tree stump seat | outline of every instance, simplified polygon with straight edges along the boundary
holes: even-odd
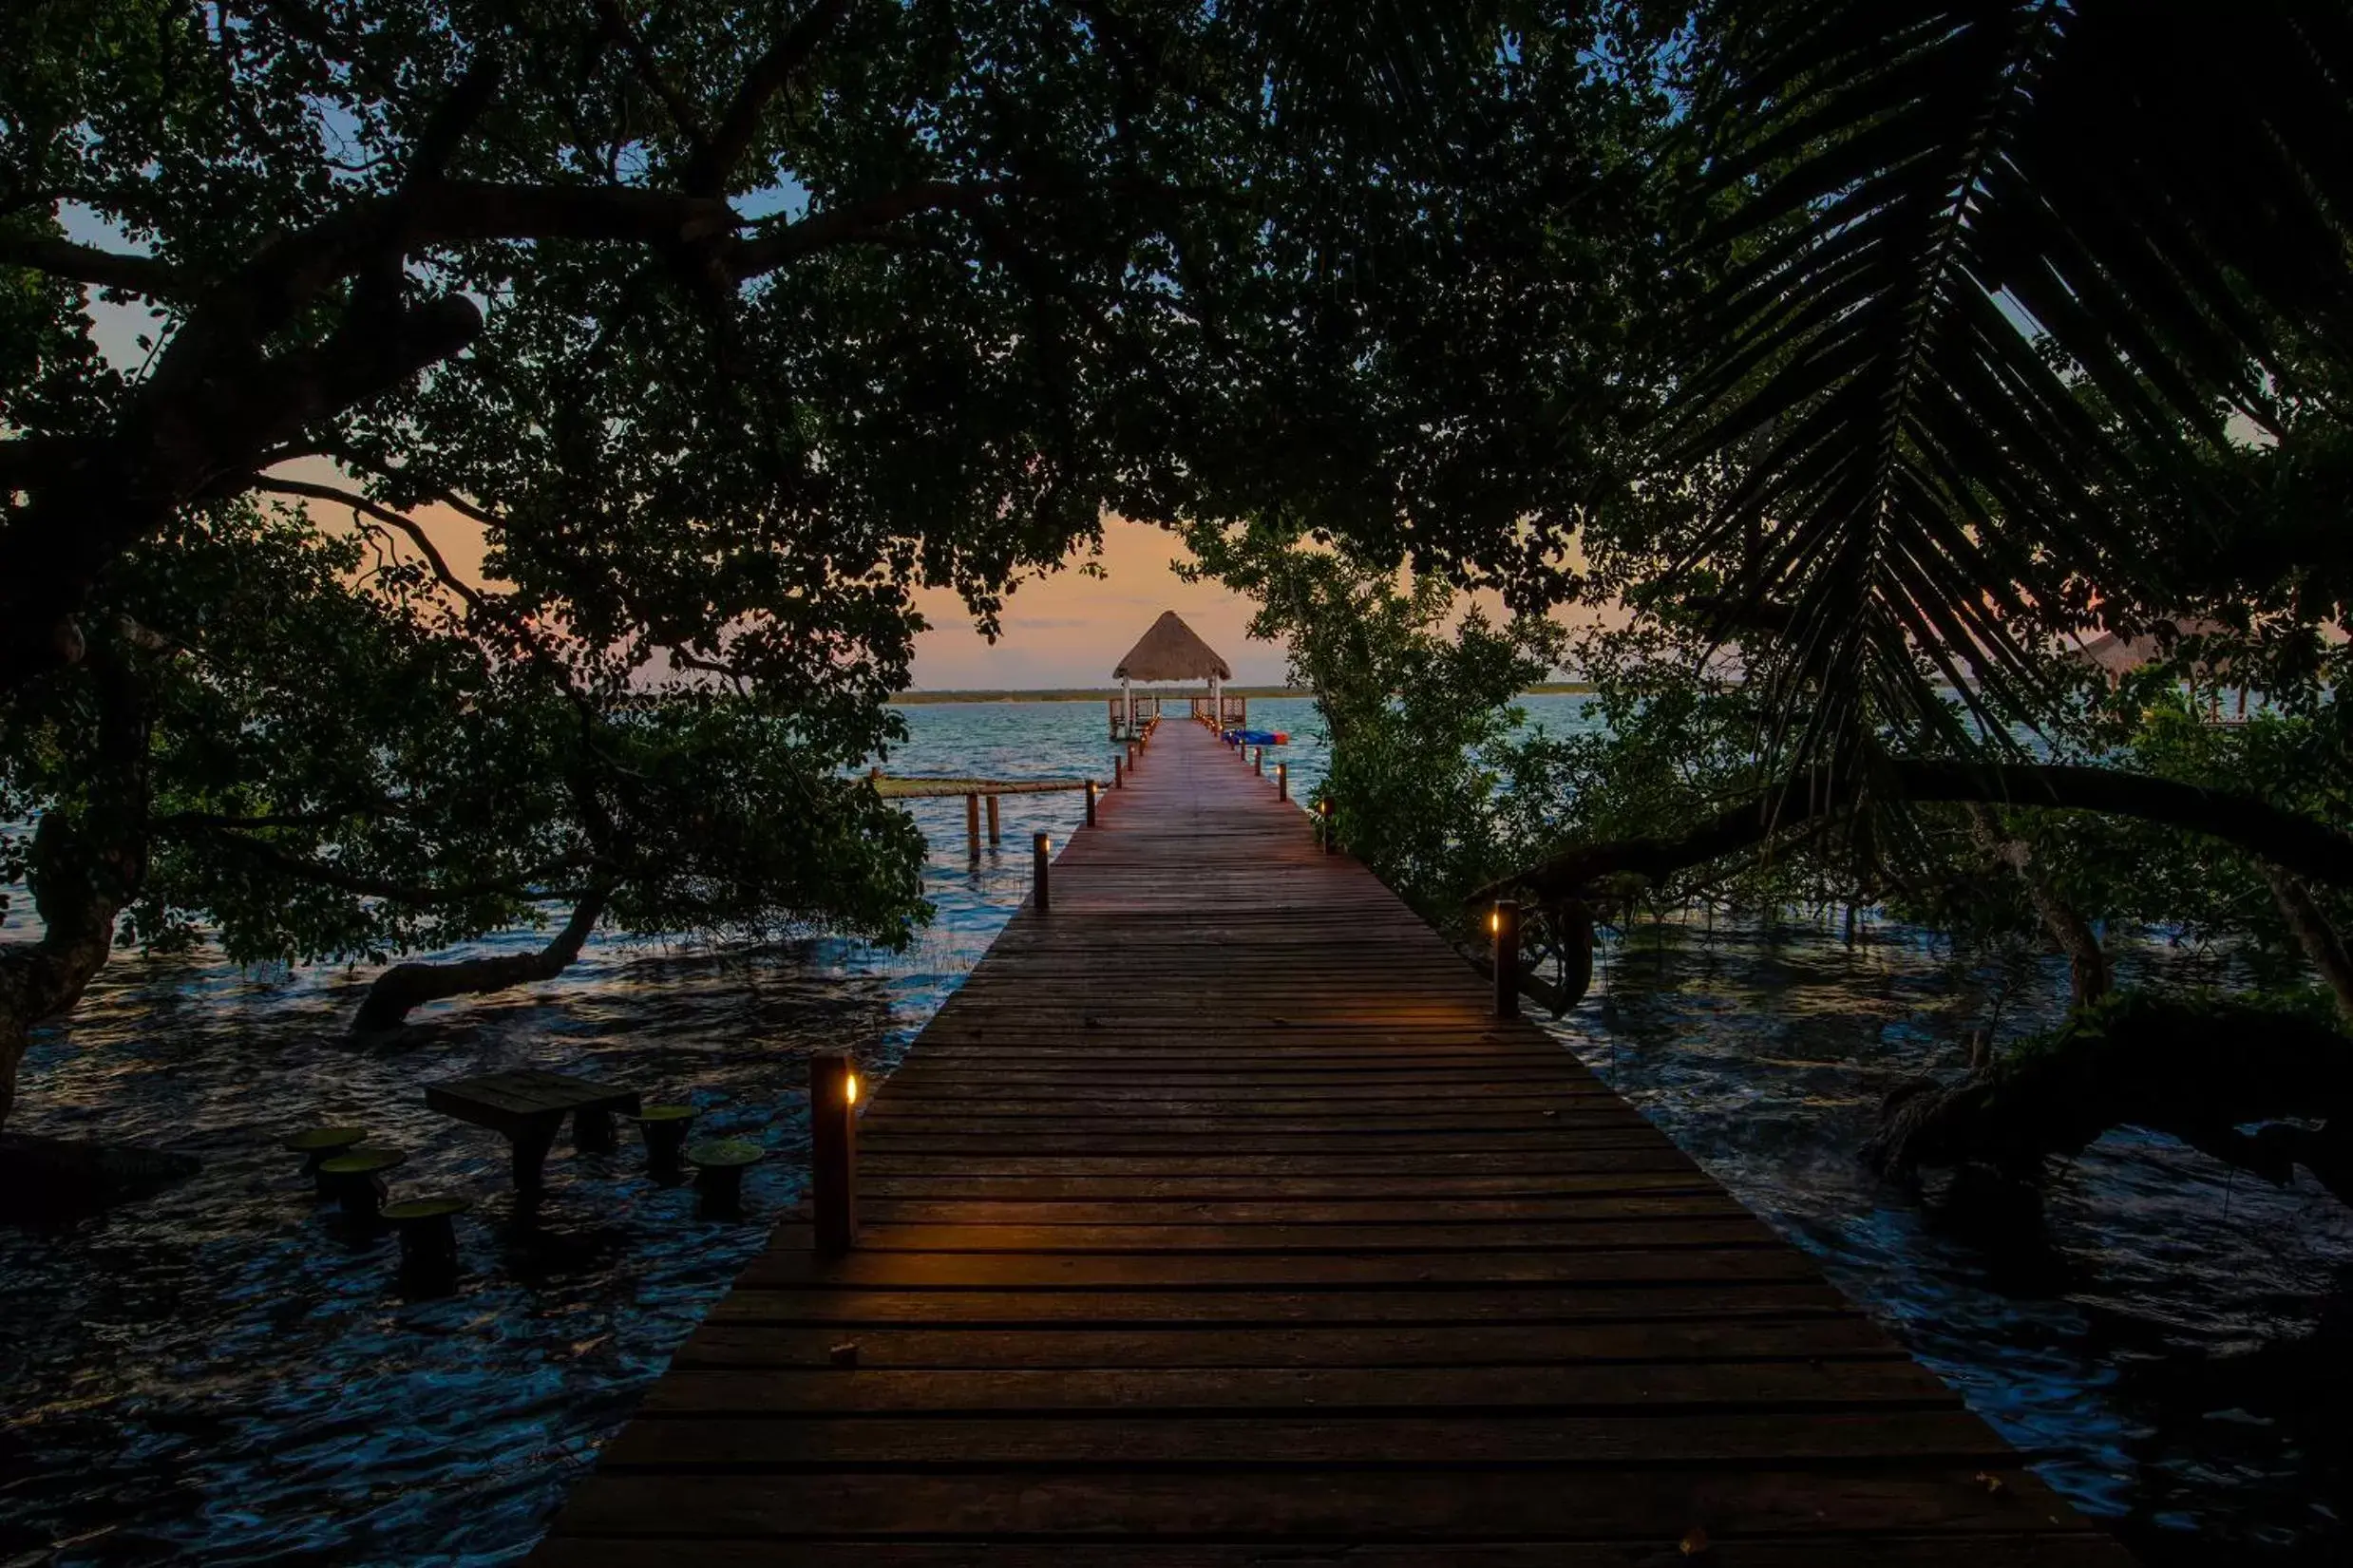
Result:
[[[400,1241],[403,1270],[420,1274],[455,1272],[458,1260],[454,1219],[470,1209],[470,1200],[453,1195],[439,1195],[401,1200],[382,1206],[380,1218],[393,1226]]]
[[[405,1163],[406,1154],[391,1148],[359,1146],[321,1162],[319,1175],[329,1195],[333,1197],[348,1217],[366,1225],[378,1222],[387,1190],[385,1173]]]
[[[764,1146],[745,1139],[722,1139],[700,1142],[685,1149],[685,1159],[697,1169],[697,1185],[705,1214],[712,1216],[732,1216],[740,1211],[741,1184],[744,1172],[767,1157]]]
[[[320,1167],[325,1161],[350,1150],[363,1143],[366,1137],[366,1129],[354,1126],[331,1125],[309,1128],[284,1139],[281,1146],[290,1152],[304,1155],[303,1175],[312,1179],[320,1196],[327,1196],[327,1185],[321,1175]]]
[[[649,1168],[658,1175],[675,1175],[680,1170],[682,1151],[693,1124],[698,1114],[697,1107],[687,1105],[655,1105],[646,1106],[629,1118],[638,1127],[644,1143]]]

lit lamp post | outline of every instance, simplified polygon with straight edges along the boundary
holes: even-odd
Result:
[[[1041,915],[1047,913],[1050,907],[1050,890],[1051,841],[1047,833],[1041,831],[1034,834],[1034,897],[1035,909]]]
[[[1519,1009],[1520,906],[1516,900],[1500,899],[1489,916],[1492,943],[1494,976],[1494,1013],[1499,1019],[1516,1016]]]
[[[1330,798],[1327,794],[1319,800],[1317,807],[1320,824],[1323,849],[1326,854],[1335,853],[1336,847],[1332,818],[1332,805]]]
[[[811,1056],[809,1072],[814,1249],[821,1255],[837,1256],[850,1250],[856,1240],[855,1175],[856,1105],[863,1087],[850,1056],[835,1053]]]

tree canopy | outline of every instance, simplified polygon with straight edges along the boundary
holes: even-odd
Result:
[[[1652,25],[1630,4],[1501,9],[1042,0],[40,0],[0,17],[0,683],[7,814],[41,824],[9,850],[38,911],[41,937],[0,949],[0,1054],[11,1065],[28,1022],[70,1005],[119,933],[165,943],[202,928],[241,956],[382,958],[522,922],[555,927],[548,949],[504,971],[392,972],[369,1011],[560,966],[590,928],[751,931],[803,920],[886,935],[920,915],[910,833],[843,775],[896,738],[884,697],[906,682],[919,587],[955,587],[987,629],[1012,583],[1084,553],[1107,509],[1161,520],[1281,509],[1536,598],[1563,576],[1515,522],[1534,494],[1554,542],[1598,497],[1654,392],[1622,369],[1627,298],[1669,283],[1647,160],[1671,111]],[[452,515],[484,545],[479,576],[438,549]]]

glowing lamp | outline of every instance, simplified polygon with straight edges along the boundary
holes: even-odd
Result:
[[[1515,899],[1497,900],[1490,914],[1489,923],[1491,935],[1494,977],[1494,1014],[1507,1019],[1517,1014],[1519,1006],[1520,939],[1521,906]]]
[[[856,1238],[856,1106],[861,1087],[852,1059],[845,1053],[827,1052],[809,1057],[808,1100],[811,1140],[811,1176],[810,1198],[813,1247],[821,1255],[837,1256],[853,1248]]]

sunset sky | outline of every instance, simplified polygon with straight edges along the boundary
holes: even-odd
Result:
[[[1070,569],[1021,585],[1006,605],[1001,636],[993,647],[973,630],[970,618],[953,592],[926,593],[920,602],[933,628],[919,639],[913,684],[916,690],[1023,689],[1112,685],[1111,669],[1164,610],[1175,610],[1232,668],[1239,684],[1281,684],[1285,678],[1285,652],[1280,645],[1249,640],[1243,633],[1251,613],[1248,601],[1216,585],[1185,583],[1171,566],[1186,554],[1177,538],[1160,529],[1113,518],[1106,521],[1099,579]]]
[[[920,637],[912,684],[919,690],[1112,686],[1111,669],[1164,610],[1175,610],[1228,662],[1240,685],[1273,685],[1285,681],[1285,650],[1243,634],[1251,611],[1246,599],[1214,585],[1186,583],[1172,565],[1186,554],[1176,538],[1153,526],[1106,519],[1099,577],[1076,570],[1083,557],[1074,557],[1063,571],[1020,584],[1005,605],[1002,634],[993,646],[975,631],[970,614],[952,590],[924,592],[918,601],[932,629]],[[483,535],[478,526],[447,507],[428,504],[412,513],[455,573],[469,581],[484,581]],[[321,459],[286,463],[277,472],[317,483],[351,488],[351,481]],[[338,526],[349,515],[329,503],[304,503],[321,526]]]

